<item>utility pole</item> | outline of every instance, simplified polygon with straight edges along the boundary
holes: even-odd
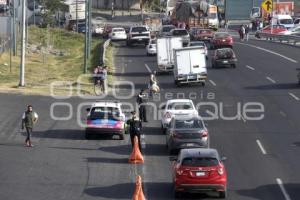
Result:
[[[23,0],[22,3],[22,27],[21,44],[21,56],[20,73],[20,79],[19,86],[24,87],[25,85],[25,52],[25,45],[26,39],[25,35],[26,29],[26,10],[25,6],[26,2],[25,1],[27,0]]]
[[[88,1],[90,0],[85,0],[85,24],[86,28],[85,35],[85,41],[84,56],[84,68],[83,72],[86,73],[87,73],[87,56],[88,46],[87,48],[88,42],[88,33],[87,29],[88,19]]]
[[[92,0],[89,0],[88,3],[89,7],[88,5],[88,25],[87,29],[88,33],[88,51],[87,58],[90,58],[91,50],[92,33],[91,28],[92,30]]]
[[[76,0],[76,31],[78,34],[78,0]]]
[[[36,25],[35,16],[35,0],[33,2],[33,19],[34,25]]]
[[[13,42],[13,56],[14,56],[18,55],[16,54],[17,50],[15,49],[17,49],[16,40],[16,5],[15,7],[16,2],[15,1],[17,0],[13,0],[13,6],[12,10],[13,18],[13,22],[12,26],[13,30],[13,40],[12,38]]]

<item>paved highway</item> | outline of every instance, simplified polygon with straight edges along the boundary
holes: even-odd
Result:
[[[236,69],[227,68],[213,69],[209,66],[208,73],[209,79],[205,88],[198,85],[175,87],[172,76],[163,74],[158,76],[159,85],[162,89],[160,99],[150,100],[157,105],[165,101],[169,93],[193,99],[195,104],[201,102],[206,105],[200,107],[199,114],[204,117],[209,117],[217,111],[207,103],[216,103],[218,107],[217,119],[206,120],[211,138],[211,147],[219,149],[220,154],[229,158],[225,163],[229,176],[228,199],[237,200],[271,199],[276,200],[296,200],[300,198],[300,173],[298,173],[300,165],[300,122],[299,118],[300,102],[300,92],[296,74],[300,61],[300,49],[286,45],[252,40],[248,42],[236,42],[234,48],[239,60]],[[128,137],[123,141],[107,138],[100,138],[101,140],[84,140],[84,133],[77,123],[78,118],[84,120],[85,111],[78,109],[82,116],[76,116],[77,110],[81,103],[93,101],[74,97],[62,100],[56,100],[51,97],[27,96],[0,94],[1,111],[0,116],[0,181],[0,198],[16,200],[39,199],[131,199],[135,185],[135,175],[140,174],[143,179],[146,199],[164,200],[173,199],[170,166],[171,166],[165,145],[165,138],[160,129],[160,121],[153,119],[153,109],[148,109],[149,122],[145,124],[143,142],[144,165],[128,165],[127,160],[131,151],[130,142]],[[156,57],[147,57],[144,47],[129,48],[121,44],[115,44],[115,74],[118,80],[133,81],[137,90],[147,87],[149,72],[156,69]],[[33,136],[34,148],[24,148],[24,137],[20,132],[20,116],[27,103],[31,103],[40,115],[40,120]],[[254,121],[240,113],[235,120],[226,120],[220,116],[232,117],[237,115],[239,107],[253,101],[263,105],[265,112],[248,115],[254,117],[264,113],[263,120]],[[49,113],[54,102],[69,103],[75,114],[65,121],[53,121]],[[58,117],[67,117],[69,112],[67,106],[55,106],[54,115]],[[208,195],[188,195],[183,199],[215,199],[214,194]],[[120,87],[119,95],[129,94],[128,87]],[[136,97],[133,97],[125,102],[134,102]]]

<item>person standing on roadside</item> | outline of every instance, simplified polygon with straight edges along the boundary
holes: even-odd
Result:
[[[33,147],[32,143],[31,142],[31,136],[33,129],[34,125],[37,123],[38,119],[38,115],[37,113],[33,111],[33,109],[32,105],[28,105],[27,107],[27,111],[24,112],[22,118],[22,130],[26,129],[27,136],[25,142],[27,147]]]
[[[142,123],[140,119],[138,119],[138,118],[135,111],[134,111],[130,113],[132,114],[131,120],[130,118],[126,123],[128,126],[129,124],[129,129],[131,142],[132,148],[134,145],[134,137],[137,136],[138,140],[138,145],[140,150],[142,150],[141,147],[141,133]]]
[[[249,39],[249,33],[250,29],[249,31],[249,25],[245,25],[245,31],[246,41],[250,40]]]

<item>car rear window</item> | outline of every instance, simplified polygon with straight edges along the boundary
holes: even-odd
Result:
[[[230,49],[223,49],[221,50],[217,50],[216,53],[218,57],[227,58],[231,58],[233,55],[233,51]]]
[[[168,110],[192,110],[193,108],[192,104],[189,102],[173,102],[175,103],[170,103],[168,106]]]
[[[162,28],[162,32],[169,32],[174,29],[176,28],[173,26],[166,26]]]
[[[173,33],[174,36],[180,36],[187,35],[188,34],[186,30],[174,30]]]
[[[113,32],[125,32],[125,30],[120,28],[118,29],[113,29]]]
[[[215,38],[225,38],[231,36],[229,34],[225,33],[217,33],[216,35],[215,33]]]
[[[132,30],[132,32],[147,32],[147,28],[145,27],[133,27]]]
[[[201,42],[192,42],[191,41],[190,46],[194,46],[205,47],[205,44]]]
[[[281,19],[280,22],[282,24],[293,24],[293,20],[291,19]]]
[[[217,166],[219,163],[217,159],[216,158],[208,157],[187,157],[182,160],[182,166],[191,167],[208,167]]]
[[[93,107],[91,111],[90,117],[92,120],[97,119],[118,119],[120,117],[120,113],[118,108],[114,107]]]
[[[192,129],[197,128],[201,129],[204,128],[203,123],[201,120],[196,119],[192,119],[190,120],[175,120],[175,128],[178,129]]]

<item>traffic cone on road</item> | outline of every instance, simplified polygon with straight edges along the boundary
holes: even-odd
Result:
[[[145,198],[142,187],[142,180],[141,176],[137,176],[136,181],[136,186],[133,197],[133,200],[145,200]]]
[[[135,135],[134,140],[133,150],[129,158],[129,163],[134,164],[142,164],[144,163],[144,159],[141,152],[139,148],[138,141],[137,135],[136,137]]]

